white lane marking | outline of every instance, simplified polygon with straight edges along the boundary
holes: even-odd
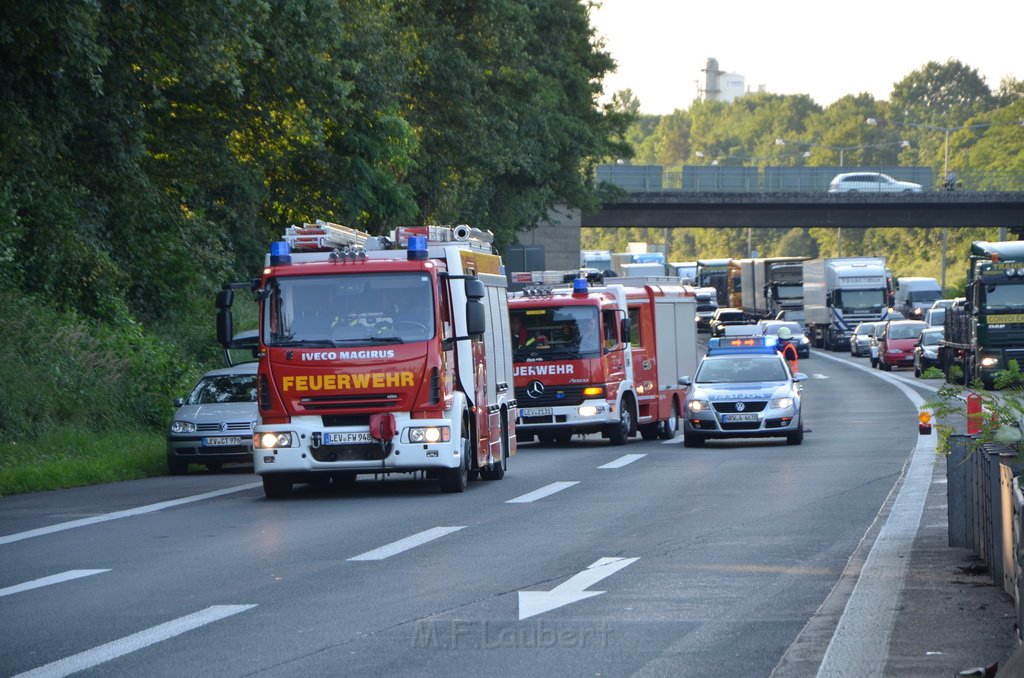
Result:
[[[543,498],[568,488],[578,483],[580,481],[560,481],[548,485],[531,492],[506,501],[506,503],[529,503]]]
[[[391,543],[348,559],[352,561],[382,560],[449,534],[465,528],[465,526],[451,526],[449,527],[435,527]]]
[[[519,621],[581,600],[603,594],[605,591],[586,591],[588,587],[608,577],[638,560],[640,558],[627,558],[605,557],[596,561],[586,569],[549,591],[518,591],[519,609]]]
[[[905,469],[902,483],[885,523],[881,528],[867,556],[817,672],[818,677],[842,675],[869,676],[883,674],[887,654],[878,649],[888,647],[905,581],[907,557],[919,528],[930,482],[935,455],[935,436],[920,435],[909,465]],[[888,378],[918,409],[922,409],[925,400],[910,386],[897,379]],[[889,376],[879,373],[881,379]]]
[[[599,467],[599,469],[611,469],[620,468],[640,459],[646,456],[646,454],[628,454]]]
[[[106,662],[189,631],[255,607],[257,605],[217,605],[131,635],[17,675],[15,678],[56,678],[92,668]]]
[[[102,573],[109,572],[111,569],[86,569],[84,570],[71,570],[61,573],[29,581],[0,589],[0,597],[22,592],[84,577]]]
[[[108,521],[145,514],[181,505],[200,501],[224,495],[261,487],[261,483],[251,483],[237,486],[139,507],[52,525],[27,531],[0,536],[0,545],[11,543],[35,537]]]

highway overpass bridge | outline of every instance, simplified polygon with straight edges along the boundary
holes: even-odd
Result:
[[[1024,232],[1024,192],[966,191],[887,194],[848,193],[842,194],[781,192],[723,193],[719,192],[660,191],[630,193],[603,204],[598,212],[581,214],[580,227],[650,227],[665,228],[720,227],[766,228],[777,227],[831,227],[848,228],[871,227],[1000,227],[1017,234]]]

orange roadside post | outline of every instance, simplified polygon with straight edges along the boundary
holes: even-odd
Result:
[[[980,396],[974,392],[970,392],[967,396],[966,400],[967,406],[967,435],[973,435],[981,433],[982,417],[982,400]]]

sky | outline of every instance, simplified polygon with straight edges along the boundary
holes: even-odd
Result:
[[[1020,0],[868,0],[837,2],[833,0],[727,0],[692,2],[681,0],[598,0],[602,6],[592,11],[591,22],[619,67],[604,79],[606,95],[629,88],[639,100],[641,113],[661,115],[689,107],[703,85],[707,58],[717,58],[720,70],[744,76],[747,89],[754,90],[763,85],[766,91],[779,94],[806,94],[823,107],[846,95],[867,92],[879,100],[888,100],[894,84],[930,61],[943,63],[952,58],[977,71],[994,92],[1005,76],[1024,81],[1024,2]]]

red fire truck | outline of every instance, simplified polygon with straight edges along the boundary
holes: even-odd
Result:
[[[260,279],[227,285],[218,295],[218,341],[227,348],[231,342],[233,289],[251,287],[260,306],[258,396],[259,420],[254,430],[254,467],[269,498],[290,496],[294,482],[352,482],[358,474],[420,473],[438,479],[443,492],[463,492],[470,477],[500,480],[517,445],[513,426],[517,416],[508,343],[507,284],[499,256],[492,253],[489,233],[464,226],[396,229],[388,238],[321,221],[287,229],[283,240],[273,243]]]
[[[579,272],[536,272],[513,274],[513,282],[527,284],[523,291],[512,293],[508,306],[511,320],[516,399],[520,407],[517,428],[519,440],[527,441],[537,437],[543,442],[568,442],[574,434],[599,432],[614,444],[622,445],[638,431],[645,440],[670,439],[676,435],[685,390],[677,380],[693,372],[698,361],[694,289],[678,285],[677,277],[615,278],[609,285],[597,274],[579,278]]]

